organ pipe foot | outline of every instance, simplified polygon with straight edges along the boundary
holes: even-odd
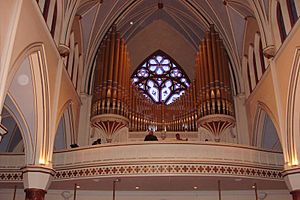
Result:
[[[104,132],[106,135],[106,139],[108,143],[111,143],[112,141],[113,136],[120,130],[125,127],[128,127],[129,123],[129,120],[126,118],[122,116],[113,114],[103,114],[101,115],[97,115],[91,118],[91,122],[92,126],[93,126]]]
[[[216,114],[214,115],[210,115],[203,117],[198,120],[198,126],[200,126],[207,130],[212,134],[214,135],[215,139],[216,142],[220,142],[220,136],[228,129],[234,126],[235,124],[235,118],[231,116],[227,115],[220,114]]]

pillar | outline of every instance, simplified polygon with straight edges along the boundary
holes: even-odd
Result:
[[[89,144],[89,141],[91,134],[86,134],[86,132],[90,133],[90,117],[91,113],[90,110],[92,102],[92,95],[84,94],[80,94],[80,97],[82,105],[81,105],[80,109],[79,128],[78,142],[79,146],[85,146]]]
[[[294,200],[300,200],[300,171],[298,167],[298,166],[295,168],[289,169],[285,171],[284,170],[283,176],[291,195],[292,195],[293,199]]]
[[[250,145],[250,140],[248,130],[248,124],[246,108],[245,107],[246,97],[244,93],[237,94],[239,95],[234,96],[234,100],[236,117],[236,122],[237,120],[236,126],[237,140],[238,144]]]
[[[26,192],[25,199],[26,200],[43,200],[45,199],[45,195],[49,186],[51,182],[51,180],[55,173],[55,171],[51,168],[46,167],[42,166],[28,166],[22,169],[23,176],[24,190],[25,194]]]

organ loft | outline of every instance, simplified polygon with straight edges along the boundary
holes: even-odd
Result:
[[[236,200],[300,200],[300,19],[300,0],[0,0],[0,200],[141,200]]]
[[[106,141],[112,142],[112,136],[122,128],[126,127],[131,131],[140,132],[152,129],[160,132],[197,131],[199,127],[206,129],[213,137],[215,141],[220,141],[220,135],[235,125],[235,121],[233,95],[231,87],[230,72],[230,63],[221,38],[215,30],[214,25],[210,25],[210,29],[205,34],[205,36],[199,45],[199,49],[195,58],[195,64],[194,68],[195,74],[194,80],[190,81],[184,71],[170,60],[169,56],[161,51],[157,51],[149,57],[149,62],[146,61],[130,75],[130,70],[131,66],[126,43],[115,25],[110,29],[101,44],[97,54],[94,83],[91,118],[92,125],[106,133]]]

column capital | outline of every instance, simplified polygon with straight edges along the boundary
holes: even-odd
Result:
[[[263,55],[268,59],[270,59],[274,57],[275,55],[275,50],[276,52],[275,45],[270,45],[266,46],[263,50]]]
[[[55,175],[55,171],[51,168],[44,166],[27,166],[21,169],[22,170],[24,186],[25,190],[28,189],[36,189],[43,190],[47,191],[48,188],[54,175]]]
[[[300,166],[294,166],[296,167],[285,169],[283,172],[283,176],[288,188],[291,193],[295,191],[299,191],[296,193],[299,193],[300,189]],[[300,196],[299,199],[300,200]]]

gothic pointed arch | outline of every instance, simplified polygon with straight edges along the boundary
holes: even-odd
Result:
[[[63,108],[62,112],[61,112],[59,121],[57,124],[56,131],[55,135],[54,142],[53,150],[55,151],[69,148],[71,144],[73,144],[75,143],[74,138],[75,138],[74,131],[74,125],[72,107],[72,103],[71,101],[67,101]]]
[[[299,143],[300,139],[300,116],[299,112],[300,108],[300,65],[299,61],[300,59],[300,50],[298,47],[295,52],[294,62],[293,63],[291,73],[289,79],[289,85],[287,103],[286,116],[286,133],[287,131],[286,143],[288,147],[288,161],[292,165],[298,165],[300,158],[300,147]]]
[[[153,102],[158,103],[162,103],[169,104],[173,102],[180,97],[189,86],[190,84],[190,80],[180,65],[172,58],[167,54],[161,50],[157,50],[144,60],[137,68],[133,73],[131,77],[133,83],[137,86],[139,90],[143,91],[146,97],[150,98]]]
[[[282,152],[283,151],[280,138],[279,137],[278,131],[278,127],[279,126],[274,123],[274,119],[270,111],[267,106],[263,103],[259,102],[257,109],[255,120],[255,126],[253,131],[252,144],[253,145],[260,148]]]
[[[19,113],[17,108],[15,104],[13,102],[9,95],[7,95],[4,104],[1,114],[1,122],[7,130],[7,133],[1,138],[0,143],[0,152],[24,152],[24,142],[23,138],[27,128],[25,122],[22,118],[21,113]]]
[[[47,150],[49,142],[49,128],[50,113],[48,79],[48,75],[45,52],[42,43],[33,43],[26,47],[17,58],[12,67],[8,79],[9,83],[7,86],[7,93],[16,111],[15,113],[19,113],[19,117],[18,121],[22,122],[20,126],[24,142],[26,160],[26,164],[30,165],[39,164],[47,164],[48,151]]]

